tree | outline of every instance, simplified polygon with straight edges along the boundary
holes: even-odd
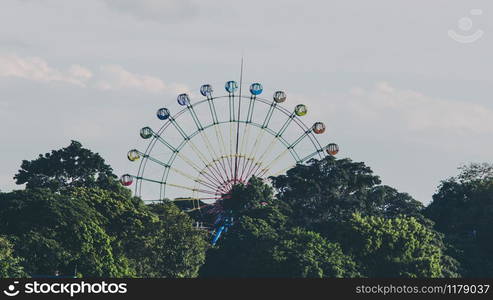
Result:
[[[319,232],[328,238],[335,233],[331,229],[337,224],[351,218],[352,214],[356,212],[365,215],[372,215],[390,218],[402,215],[407,216],[413,216],[426,223],[421,214],[423,205],[407,194],[399,192],[391,187],[379,185],[381,180],[374,174],[371,169],[360,162],[354,162],[349,159],[336,159],[330,155],[323,159],[309,161],[307,165],[299,165],[289,170],[287,174],[271,178],[279,199],[290,207],[289,218],[293,226],[301,226]]]
[[[51,275],[59,272],[66,275],[73,274],[76,269],[82,276],[101,277],[107,276],[112,277],[133,276],[133,272],[129,267],[128,261],[122,252],[114,251],[112,246],[114,239],[105,231],[97,212],[83,199],[77,198],[67,194],[54,193],[46,189],[29,189],[0,195],[0,233],[15,236],[17,241],[15,249],[18,254],[24,258],[23,266],[30,275]]]
[[[282,211],[290,211],[284,203],[274,198],[272,188],[257,178],[252,178],[247,185],[236,185],[231,192],[231,198],[223,200],[225,209],[231,210],[236,219],[236,223],[220,239],[217,247],[209,250],[206,263],[201,270],[202,276],[209,277],[348,277],[359,276],[352,258],[344,255],[338,244],[329,242],[318,234],[301,228],[290,228],[287,224],[288,220]]]
[[[116,179],[111,168],[100,155],[82,147],[79,142],[73,141],[68,147],[46,153],[31,161],[23,161],[20,170],[15,176],[18,184],[26,184],[26,190],[0,194],[0,234],[7,234],[19,242],[15,244],[15,251],[24,258],[23,265],[30,274],[72,274],[76,269],[79,276],[106,277],[193,277],[197,275],[199,266],[203,263],[207,246],[203,231],[192,228],[192,220],[173,204],[165,203],[158,205],[148,206],[140,199],[131,196],[130,190],[121,186]]]
[[[224,209],[229,211],[233,211],[237,214],[240,214],[249,210],[261,207],[272,202],[273,200],[273,189],[268,185],[263,183],[262,179],[256,177],[252,177],[246,185],[242,184],[234,185],[232,189],[229,194],[229,198],[223,199],[223,205]]]
[[[25,273],[23,268],[21,264],[22,260],[21,258],[14,256],[14,252],[12,243],[5,237],[0,236],[0,278],[17,278],[26,277],[27,274]]]
[[[472,164],[460,166],[459,169],[462,172],[457,176],[457,180],[461,182],[468,182],[478,180],[488,180],[493,179],[493,164],[487,163],[470,163]]]
[[[280,265],[279,270],[278,277],[311,278],[315,278],[334,277],[338,278],[349,277],[359,277],[360,275],[355,262],[352,257],[344,254],[341,247],[338,243],[330,242],[317,233],[300,228],[294,228],[285,234],[283,238],[275,248],[273,255],[276,262]]]
[[[429,228],[421,224],[414,217],[396,218],[387,218],[372,216],[363,216],[359,214],[355,214],[346,224],[339,226],[337,241],[341,242],[344,250],[356,259],[364,276],[369,277],[405,277],[420,278],[443,277],[442,255],[443,255],[439,236]]]
[[[98,187],[118,190],[122,187],[118,184],[112,169],[98,153],[94,153],[88,149],[82,147],[81,143],[73,140],[68,147],[52,151],[43,155],[40,154],[38,158],[30,161],[26,160],[22,161],[21,168],[14,177],[17,184],[26,184],[26,188],[48,188],[55,191],[71,187]]]
[[[462,268],[462,275],[466,277],[493,277],[493,187],[492,164],[472,164],[468,166],[463,166],[459,175],[443,181],[433,199],[426,209],[425,214],[435,222],[435,228],[439,231],[444,233],[447,239],[453,246],[450,250],[450,254],[461,262]]]
[[[29,274],[51,275],[57,271],[65,275],[73,275],[75,268],[80,276],[103,277],[195,277],[205,258],[205,252],[208,245],[205,239],[205,233],[192,227],[192,220],[172,203],[166,203],[147,206],[141,200],[119,193],[106,190],[90,188],[71,188],[57,194],[47,189],[29,189],[0,195],[0,234],[6,234],[17,237],[16,252],[24,258],[23,265]]]
[[[205,254],[209,244],[207,240],[207,234],[204,230],[197,229],[192,226],[192,220],[183,212],[169,200],[161,203],[149,205],[149,209],[157,218],[152,223],[148,224],[144,233],[139,238],[140,245],[135,248],[132,255],[138,271],[138,275],[148,277],[181,278],[192,278],[198,276],[199,269],[205,261]]]
[[[225,235],[220,241],[218,247],[210,250],[206,263],[201,271],[203,277],[240,277],[244,278],[259,277],[272,277],[279,278],[283,277],[298,278],[347,277],[352,277],[360,275],[356,269],[356,265],[352,259],[343,253],[341,247],[336,243],[331,243],[316,233],[299,228],[295,228],[291,230],[277,229],[270,225],[267,221],[244,216]]]

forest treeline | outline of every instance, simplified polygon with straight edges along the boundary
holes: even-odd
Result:
[[[235,185],[230,195],[220,203],[221,208],[231,213],[234,224],[221,237],[216,245],[212,246],[210,233],[193,225],[203,212],[186,213],[169,200],[147,205],[119,183],[111,168],[100,155],[85,148],[78,142],[73,141],[68,147],[46,153],[33,160],[24,160],[14,178],[24,189],[0,194],[0,277],[154,277],[177,278],[200,277],[368,277],[493,277],[493,165],[485,163],[461,167],[459,175],[445,179],[440,183],[430,204],[426,206],[409,195],[382,184],[378,176],[364,163],[330,156],[291,168],[285,175],[270,178],[270,184],[254,177],[246,185]]]

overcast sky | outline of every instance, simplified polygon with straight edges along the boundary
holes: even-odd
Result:
[[[289,94],[287,107],[301,101],[311,108],[307,121],[322,120],[327,126],[327,135],[341,146],[341,156],[366,163],[387,183],[425,203],[429,202],[440,180],[456,174],[458,165],[470,162],[493,161],[493,59],[493,1],[382,1],[297,1],[97,0],[72,1],[54,0],[1,0],[0,9],[0,190],[7,191],[17,188],[12,178],[23,159],[33,159],[40,153],[66,146],[74,139],[103,156],[120,175],[135,168],[125,157],[127,150],[141,143],[137,133],[140,127],[157,122],[154,112],[163,105],[175,105],[176,94],[188,91],[195,95],[202,82],[213,83],[219,91],[226,80],[237,79],[242,53],[245,58],[245,82],[260,81],[269,92],[281,88]],[[461,40],[454,33],[464,36]]]

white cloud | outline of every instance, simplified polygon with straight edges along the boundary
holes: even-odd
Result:
[[[89,70],[79,65],[74,65],[70,68],[69,72],[73,77],[78,78],[85,81],[90,79],[93,77],[93,73]]]
[[[159,22],[166,23],[173,21],[178,21],[182,19],[187,19],[190,17],[195,15],[197,11],[197,7],[189,0],[141,0],[137,1],[133,0],[120,0],[116,1],[112,0],[102,0],[109,8],[127,14],[129,14],[140,19],[148,19]]]
[[[167,92],[180,93],[186,92],[189,90],[186,86],[178,84],[166,84],[159,78],[147,75],[137,74],[131,72],[118,65],[107,65],[100,68],[100,78],[96,85],[99,88],[105,90],[119,90],[128,88],[142,90],[155,93]]]
[[[344,103],[345,109],[354,109],[360,118],[367,122],[380,123],[395,127],[400,127],[404,131],[416,133],[429,133],[446,132],[459,135],[493,133],[493,110],[481,105],[465,101],[448,100],[431,97],[415,91],[398,89],[392,86],[387,82],[380,82],[371,90],[355,89],[349,93],[350,100]]]
[[[326,120],[329,126],[335,126],[341,130],[349,131],[355,135],[377,135],[381,137],[397,138],[408,141],[418,141],[444,146],[448,143],[455,143],[459,138],[463,141],[470,141],[475,144],[480,144],[479,137],[493,134],[493,109],[470,101],[445,99],[426,95],[417,91],[402,89],[392,86],[389,82],[382,81],[369,88],[355,87],[346,92],[338,94],[326,94],[321,97],[294,96],[293,98],[301,98],[305,103],[309,104],[310,115],[322,120]],[[310,108],[319,107],[322,102],[324,107],[315,110]]]
[[[182,84],[173,83],[169,84],[164,83],[161,79],[149,75],[132,73],[119,65],[104,65],[95,73],[85,67],[75,64],[70,67],[66,72],[57,69],[51,66],[44,60],[38,57],[20,57],[16,55],[0,55],[0,77],[13,77],[42,82],[51,82],[56,81],[63,82],[83,87],[89,87],[104,90],[115,90],[134,89],[154,93],[162,93],[164,92],[177,93],[189,92],[189,88]]]
[[[0,55],[0,77],[15,77],[37,81],[48,82],[57,81],[64,82],[80,86],[85,86],[87,81],[91,76],[90,71],[79,66],[72,66],[68,72],[64,72],[51,67],[50,67],[46,61],[38,57],[20,57],[16,55]]]

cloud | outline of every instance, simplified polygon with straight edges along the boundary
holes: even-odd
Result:
[[[99,89],[108,90],[135,89],[156,93],[167,92],[180,93],[187,92],[188,88],[184,85],[176,84],[166,84],[160,79],[152,76],[132,73],[118,65],[108,65],[100,67],[100,78],[96,85]]]
[[[88,79],[92,78],[92,75],[90,71],[80,66],[75,65],[71,67],[69,71],[66,72],[50,67],[46,61],[38,57],[20,57],[16,55],[0,55],[0,77],[14,77],[44,82],[51,82],[56,81],[63,82],[80,86],[85,86]]]
[[[356,88],[349,93],[350,100],[342,105],[341,109],[351,109],[363,121],[401,127],[401,130],[416,133],[430,133],[447,132],[451,134],[462,135],[493,133],[493,110],[481,105],[470,102],[441,99],[425,95],[416,91],[399,89],[392,86],[387,82],[381,82],[375,85],[373,89],[367,90]]]
[[[37,57],[20,57],[16,55],[0,55],[0,77],[13,77],[42,82],[50,82],[57,81],[79,86],[105,90],[117,91],[118,90],[133,89],[153,93],[161,93],[165,92],[178,93],[189,92],[189,88],[182,84],[173,83],[169,84],[164,83],[161,79],[148,75],[132,73],[119,65],[102,65],[96,73],[87,68],[76,64],[72,65],[67,71],[62,71],[50,66],[44,59]]]
[[[197,14],[197,7],[191,0],[141,0],[137,1],[133,0],[120,0],[116,1],[112,0],[101,0],[106,4],[108,8],[113,9],[119,12],[131,15],[137,18],[145,20],[151,20],[166,23],[178,21],[189,18]]]
[[[328,124],[355,136],[372,136],[383,139],[388,138],[411,142],[420,142],[453,148],[459,141],[466,141],[479,146],[482,140],[480,137],[493,134],[493,109],[471,101],[446,99],[423,94],[414,90],[398,88],[383,80],[368,88],[355,87],[339,94],[331,93],[313,97],[293,95],[309,105],[310,115],[322,120],[327,120]],[[311,107],[319,107],[323,102],[323,108],[310,110]]]

